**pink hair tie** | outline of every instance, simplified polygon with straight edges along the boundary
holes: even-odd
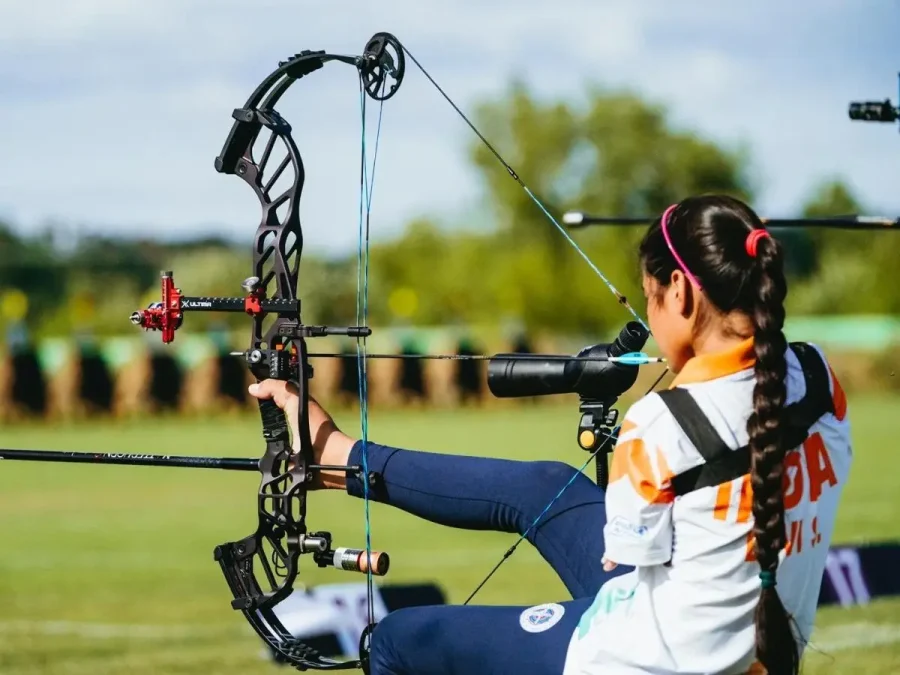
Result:
[[[688,269],[686,265],[675,249],[673,245],[667,229],[670,215],[679,204],[673,204],[664,211],[661,221],[661,229],[666,243],[677,264],[689,280],[701,291],[702,287],[698,280]]]
[[[745,244],[746,251],[751,258],[755,258],[757,255],[757,249],[759,240],[761,239],[771,237],[768,231],[764,229],[753,229],[748,235]]]

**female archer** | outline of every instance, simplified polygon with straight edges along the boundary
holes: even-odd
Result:
[[[445,606],[407,608],[388,615],[375,629],[371,642],[371,675],[495,674],[598,675],[634,673],[760,673],[794,675],[814,623],[818,595],[840,495],[849,472],[851,450],[846,398],[817,347],[787,343],[783,332],[786,288],[781,249],[749,206],[727,196],[692,197],[668,208],[646,233],[639,250],[650,329],[676,377],[668,391],[649,394],[633,405],[624,418],[614,453],[607,493],[579,474],[528,538],[563,581],[574,600],[535,607]],[[525,462],[435,454],[368,443],[368,466],[381,476],[370,497],[437,523],[460,528],[522,533],[576,470],[559,462]],[[359,465],[362,443],[341,432],[320,405],[310,401],[309,417],[317,464]],[[270,398],[287,411],[297,411],[296,395],[287,383],[269,380],[250,387],[254,397]],[[361,498],[363,487],[358,477],[323,472],[319,487],[341,489]]]

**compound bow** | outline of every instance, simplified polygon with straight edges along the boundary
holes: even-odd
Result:
[[[356,327],[303,324],[297,285],[303,238],[298,209],[305,178],[303,163],[289,124],[274,107],[292,84],[332,61],[352,65],[358,70],[364,118],[366,97],[382,102],[398,92],[405,73],[405,57],[399,42],[389,33],[378,33],[367,42],[361,56],[330,55],[322,51],[304,51],[286,60],[256,88],[243,107],[233,111],[234,122],[214,167],[219,173],[237,175],[253,189],[263,212],[253,245],[253,276],[243,281],[244,297],[186,297],[175,285],[171,271],[162,273],[162,301],[131,315],[132,322],[146,329],[160,331],[164,343],[172,342],[186,311],[246,312],[254,319],[249,346],[243,357],[257,380],[272,378],[292,382],[299,394],[299,437],[292,443],[285,415],[272,400],[259,401],[266,450],[257,467],[262,475],[257,501],[258,529],[246,538],[217,546],[214,552],[234,596],[232,607],[243,612],[252,627],[281,657],[299,669],[334,670],[367,667],[367,638],[374,625],[372,594],[373,575],[385,575],[389,566],[388,555],[371,551],[368,505],[370,480],[364,444],[362,466],[330,467],[314,464],[308,416],[309,382],[312,373],[306,339],[337,334],[357,338],[359,362],[364,369],[365,339],[372,331],[365,325],[366,301],[364,297]],[[298,573],[299,557],[310,553],[317,564],[364,572],[367,578],[369,625],[361,638],[360,660],[340,662],[325,658],[286,631],[273,608],[290,594]],[[366,516],[366,549],[333,548],[331,532],[307,530],[307,490],[318,472],[325,469],[341,470],[359,475],[363,481]],[[367,275],[364,252],[361,216],[361,275]],[[285,151],[280,163],[271,162],[277,143]],[[264,133],[269,133],[260,155],[254,152]],[[275,189],[283,177],[291,181],[283,192]],[[361,404],[365,398],[365,371],[361,371]],[[363,154],[363,196],[365,200],[366,158]],[[361,289],[367,293],[367,279],[361,278]]]
[[[185,297],[169,271],[161,274],[161,300],[131,315],[132,324],[161,333],[163,343],[172,343],[186,312],[236,312],[251,315],[253,322],[249,347],[241,353],[255,378],[286,380],[299,391],[298,437],[293,439],[284,413],[271,401],[259,401],[266,450],[261,460],[153,455],[0,450],[0,459],[212,468],[261,472],[257,502],[258,526],[253,535],[217,546],[214,553],[234,597],[232,604],[282,660],[298,669],[337,670],[361,668],[368,673],[369,638],[374,627],[373,577],[388,573],[389,555],[372,550],[369,511],[370,485],[379,478],[368,471],[367,440],[366,338],[372,333],[368,323],[368,243],[372,184],[365,149],[366,100],[382,102],[395,95],[403,81],[407,56],[469,126],[523,190],[647,332],[644,321],[543,204],[416,59],[392,34],[381,32],[370,38],[360,56],[328,54],[323,51],[304,51],[282,62],[255,90],[244,105],[233,112],[234,123],[214,166],[219,173],[237,175],[253,189],[263,212],[254,240],[252,276],[244,280],[242,297]],[[291,127],[274,107],[292,84],[330,62],[348,63],[358,71],[363,125],[358,264],[357,326],[310,325],[303,323],[297,285],[303,240],[298,208],[305,176],[301,155],[291,135]],[[273,610],[291,593],[298,577],[300,555],[311,554],[315,564],[366,573],[369,623],[361,636],[358,660],[338,661],[327,658],[288,632]],[[356,337],[362,438],[361,465],[344,467],[315,464],[308,417],[310,356],[337,356],[308,352],[306,339],[334,335]],[[320,470],[342,471],[358,476],[364,485],[365,549],[333,548],[331,532],[307,530],[307,492]],[[467,599],[466,605],[537,526],[576,477],[576,473],[503,556]],[[609,446],[618,431],[614,416],[596,426],[602,435],[595,440],[580,471]],[[583,357],[589,360],[617,360],[627,369],[657,361],[640,352],[617,357]],[[276,146],[285,152],[279,164],[271,162]],[[280,191],[281,180],[288,179],[289,187]],[[456,358],[424,354],[422,358]]]

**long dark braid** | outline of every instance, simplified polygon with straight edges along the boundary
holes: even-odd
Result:
[[[785,317],[784,302],[787,291],[780,245],[773,238],[763,238],[758,241],[754,284],[757,289],[757,300],[753,312],[756,358],[752,413],[747,424],[751,461],[752,506],[756,557],[761,569],[762,588],[760,600],[756,610],[757,657],[771,675],[793,675],[799,671],[799,655],[789,618],[775,587],[775,578],[780,552],[786,544],[785,515],[783,497],[784,462],[786,450],[782,437],[782,421],[786,395],[786,340],[783,331]]]
[[[673,209],[667,221],[667,230],[673,246],[691,272],[698,278],[709,301],[721,312],[741,311],[753,320],[756,358],[752,413],[747,424],[752,462],[750,480],[752,485],[755,548],[763,588],[755,615],[757,657],[770,675],[795,675],[799,669],[799,657],[789,618],[775,588],[775,576],[780,553],[786,542],[783,485],[785,449],[782,440],[783,411],[786,399],[786,339],[783,332],[785,316],[784,303],[787,292],[781,247],[772,237],[758,237],[754,257],[747,252],[746,243],[750,232],[764,227],[757,215],[743,202],[726,196],[703,196],[685,199]],[[661,223],[658,219],[647,232],[640,246],[641,267],[665,289],[678,265],[667,245],[661,229]]]

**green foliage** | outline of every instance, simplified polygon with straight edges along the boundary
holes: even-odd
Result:
[[[50,310],[57,305],[64,294],[67,280],[65,272],[58,267],[51,248],[39,239],[27,239],[18,237],[6,223],[0,222],[0,294],[12,289],[23,292],[28,298],[29,312],[33,316]],[[0,314],[0,323],[5,320]]]
[[[900,288],[884,281],[896,278],[897,262],[900,258],[900,239],[894,231],[878,232],[866,231],[811,230],[805,234],[814,252],[813,272],[792,284],[789,296],[789,307],[793,312],[808,314],[832,313],[857,314],[896,314],[900,309]],[[859,200],[850,188],[838,179],[828,179],[814,189],[802,208],[803,217],[822,217],[859,214],[866,212]]]
[[[483,104],[478,110],[478,125],[520,176],[556,217],[570,209],[627,216],[661,212],[666,206],[693,193],[720,191],[750,200],[753,195],[745,149],[725,149],[689,131],[675,129],[664,107],[647,103],[633,93],[590,88],[585,106],[539,101],[522,84],[515,83],[505,98]],[[493,290],[503,302],[489,313],[512,311],[531,329],[550,329],[594,333],[607,330],[623,321],[614,296],[605,290],[602,283],[483,144],[474,140],[470,154],[485,183],[487,197],[497,215],[498,233],[493,236],[492,257],[477,279],[482,280],[487,274],[498,286],[481,288],[485,294]],[[578,242],[609,279],[639,307],[641,295],[635,253],[642,231],[609,227],[577,233]],[[456,249],[445,249],[443,257],[461,261],[453,269],[466,269]]]
[[[370,265],[372,280],[370,289],[373,321],[431,325],[452,324],[460,321],[477,322],[491,321],[499,310],[495,243],[498,237],[466,233],[452,234],[431,221],[422,219],[410,222],[401,238],[373,247]]]
[[[548,330],[597,335],[616,329],[626,318],[612,294],[486,146],[474,139],[469,149],[473,166],[480,176],[493,228],[476,232],[437,221],[435,213],[409,222],[399,237],[373,245],[370,263],[370,322],[374,325],[518,324],[533,333]],[[629,91],[587,87],[581,104],[541,99],[516,81],[506,93],[477,107],[476,125],[556,218],[569,209],[623,216],[655,214],[688,195],[709,192],[733,194],[752,203],[755,194],[749,153],[744,146],[726,147],[691,130],[674,126],[668,110]],[[92,236],[60,250],[48,236],[21,237],[0,222],[0,295],[13,288],[28,295],[28,326],[45,336],[79,331],[122,333],[128,313],[158,298],[158,272],[163,267],[177,271],[177,283],[191,295],[235,295],[242,279],[251,274],[246,248],[213,239],[165,243],[149,239],[127,240]],[[897,233],[794,230],[777,233],[786,246],[791,287],[790,310],[801,313],[858,312],[897,312],[900,308],[900,291],[879,282],[893,275],[900,247]],[[301,267],[300,289],[305,320],[315,323],[352,323],[356,321],[356,255],[326,260],[306,250]],[[635,254],[643,228],[599,227],[570,233],[591,259],[640,312],[644,311]],[[808,216],[843,215],[862,211],[858,199],[840,179],[829,179],[814,189],[801,210]],[[242,326],[243,317],[192,316],[193,327]]]

